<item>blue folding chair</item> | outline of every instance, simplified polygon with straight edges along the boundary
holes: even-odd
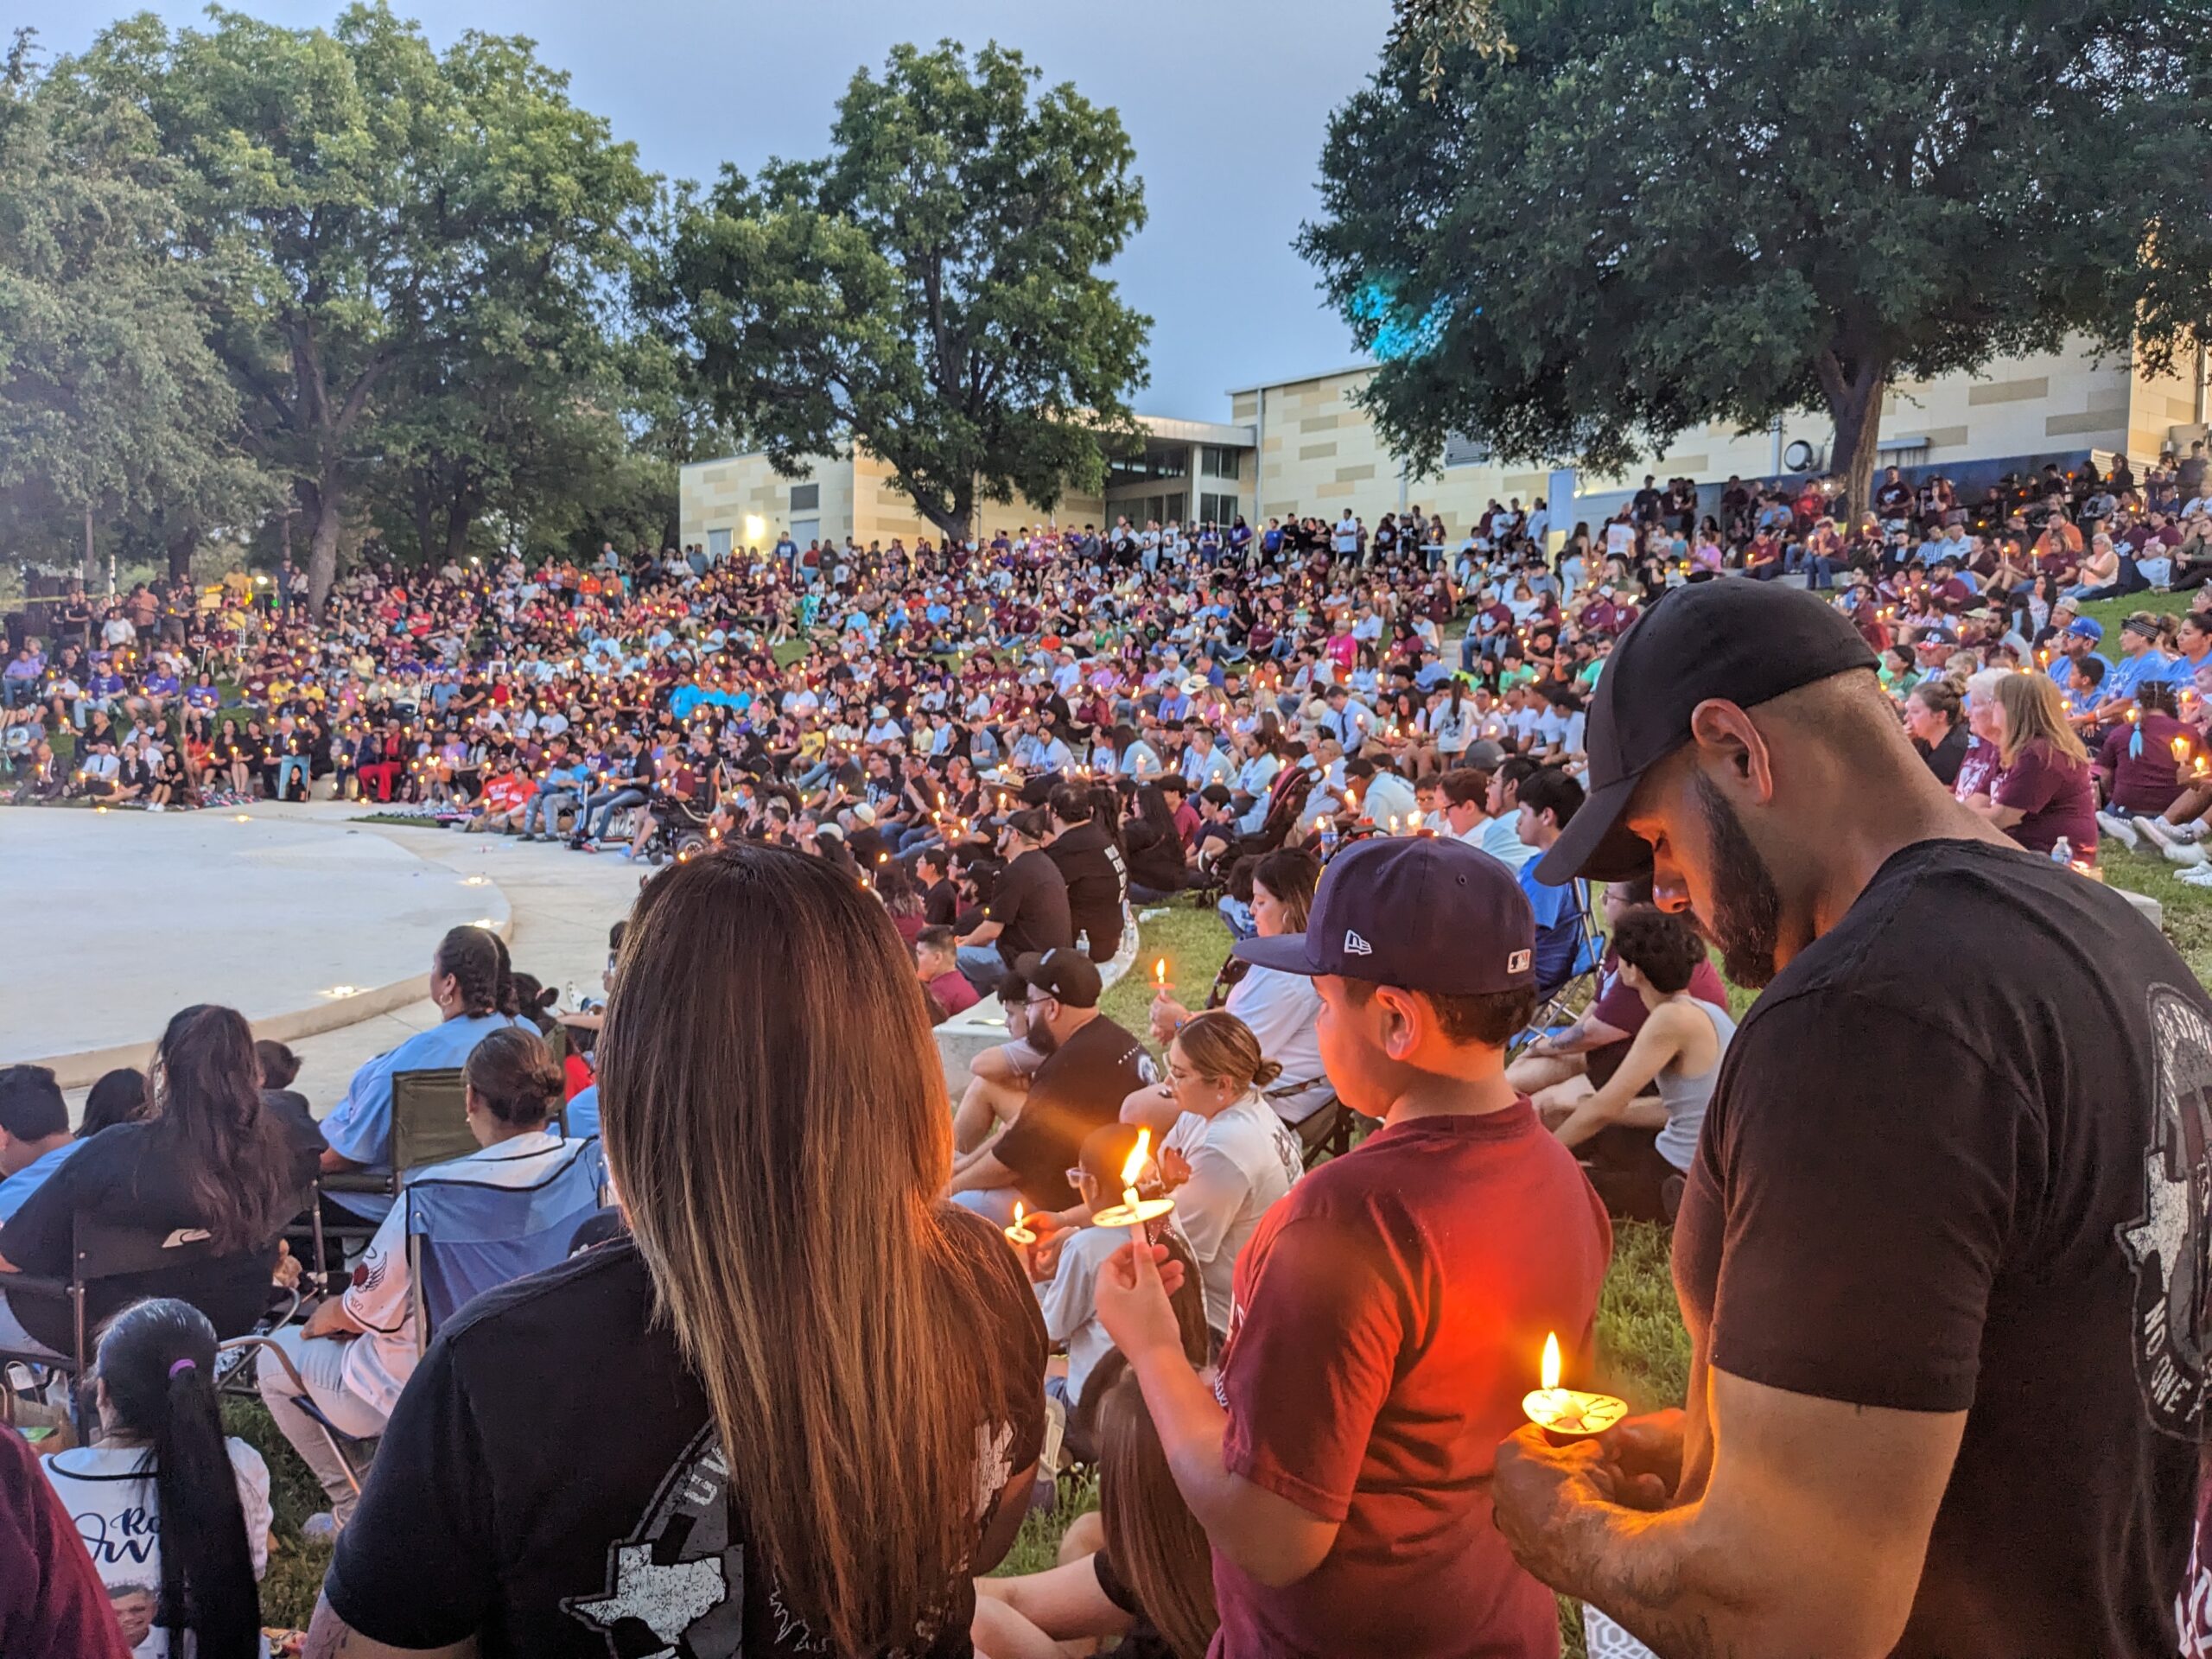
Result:
[[[468,1166],[435,1166],[419,1169],[405,1180],[399,1200],[406,1205],[410,1290],[417,1355],[425,1351],[435,1331],[475,1296],[564,1260],[577,1227],[601,1209],[607,1178],[600,1141],[593,1138],[565,1144],[564,1154],[544,1177],[528,1187],[505,1186],[471,1178]],[[359,1489],[359,1464],[369,1443],[341,1431],[321,1412],[283,1347],[255,1336],[222,1345],[226,1351],[268,1347],[291,1382],[294,1402],[321,1431],[357,1492]]]
[[[499,1186],[470,1178],[467,1165],[427,1169],[408,1182],[402,1197],[407,1209],[410,1280],[418,1343],[426,1345],[433,1332],[475,1296],[564,1261],[576,1228],[601,1208],[606,1174],[600,1141],[596,1138],[574,1142],[556,1167],[530,1187]]]

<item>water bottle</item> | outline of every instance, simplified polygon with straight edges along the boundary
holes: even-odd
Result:
[[[2073,853],[2069,839],[2063,836],[2056,840],[2052,848],[2050,855],[2051,861],[2061,866],[2069,866],[2072,863]]]
[[[1325,864],[1333,855],[1338,846],[1338,836],[1333,819],[1325,818],[1322,821],[1320,838],[1322,861]]]

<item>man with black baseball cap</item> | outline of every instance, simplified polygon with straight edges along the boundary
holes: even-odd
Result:
[[[1080,1200],[1065,1173],[1076,1165],[1083,1141],[1093,1129],[1117,1121],[1122,1101],[1158,1077],[1156,1065],[1138,1039],[1099,1011],[1103,979],[1097,967],[1082,950],[1065,944],[1047,951],[1022,953],[1014,963],[1014,974],[1026,984],[1027,1040],[1046,1055],[1002,1133],[956,1161],[949,1192],[955,1201],[1006,1225],[1018,1199],[1035,1212],[1073,1215]]]
[[[1955,801],[1913,751],[1850,622],[1809,594],[1727,579],[1669,594],[1624,638],[1599,682],[1589,728],[1590,798],[1537,868],[1547,881],[1651,870],[1658,904],[1694,913],[1738,983],[1768,988],[1740,1025],[1706,1118],[1675,1234],[1675,1275],[1694,1350],[1689,1407],[1564,1450],[1522,1433],[1500,1451],[1497,1515],[1518,1557],[1549,1585],[1602,1609],[1657,1649],[2011,1659],[2024,1654],[2171,1655],[2206,1408],[2207,1096],[2212,1093],[2212,1004],[2172,948],[2117,893],[2018,849]]]
[[[1154,1255],[1124,1248],[1103,1269],[1096,1293],[1100,1317],[1137,1374],[1179,1489],[1211,1541],[1220,1628],[1215,1659],[1332,1659],[1358,1652],[1432,1658],[1556,1653],[1556,1602],[1515,1563],[1490,1520],[1493,1439],[1518,1421],[1549,1332],[1586,1361],[1611,1236],[1601,1205],[1575,1162],[1504,1078],[1504,1047],[1535,1007],[1531,911],[1512,873],[1490,856],[1449,838],[1372,840],[1342,853],[1324,873],[1305,934],[1243,941],[1238,956],[1314,980],[1323,1004],[1316,1031],[1331,1083],[1349,1108],[1384,1125],[1352,1152],[1319,1166],[1269,1211],[1238,1262],[1228,1342],[1211,1389],[1185,1361]]]

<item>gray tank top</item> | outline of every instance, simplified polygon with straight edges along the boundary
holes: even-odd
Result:
[[[1667,1113],[1667,1122],[1656,1139],[1656,1150],[1678,1170],[1688,1171],[1695,1153],[1702,1122],[1729,1045],[1737,1028],[1734,1021],[1724,1009],[1694,998],[1688,1005],[1707,1016],[1713,1025],[1719,1047],[1712,1066],[1694,1076],[1681,1075],[1674,1063],[1662,1070],[1654,1083]]]

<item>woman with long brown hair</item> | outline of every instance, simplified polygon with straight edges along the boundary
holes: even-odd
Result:
[[[87,1328],[142,1296],[171,1296],[198,1307],[226,1338],[250,1331],[268,1304],[280,1232],[305,1200],[314,1166],[262,1096],[260,1065],[247,1022],[235,1009],[196,1004],[173,1016],[158,1043],[149,1072],[147,1116],[114,1126],[86,1141],[36,1189],[0,1231],[0,1271],[67,1279],[72,1268],[73,1219],[80,1213],[124,1227],[208,1234],[213,1248],[175,1267],[98,1281],[87,1291]],[[73,1313],[65,1300],[17,1293],[0,1308],[0,1349],[33,1344],[66,1353],[73,1344]]]
[[[583,1659],[652,1640],[706,1659],[743,1654],[966,1655],[974,1574],[995,1564],[1018,1529],[1042,1438],[1045,1342],[1037,1306],[1014,1253],[989,1224],[936,1201],[951,1171],[951,1118],[918,983],[891,922],[871,893],[820,859],[743,842],[673,868],[650,883],[627,928],[597,1052],[605,1150],[633,1234],[481,1298],[442,1330],[396,1408],[367,1489],[334,1558],[308,1651],[363,1649]]]

